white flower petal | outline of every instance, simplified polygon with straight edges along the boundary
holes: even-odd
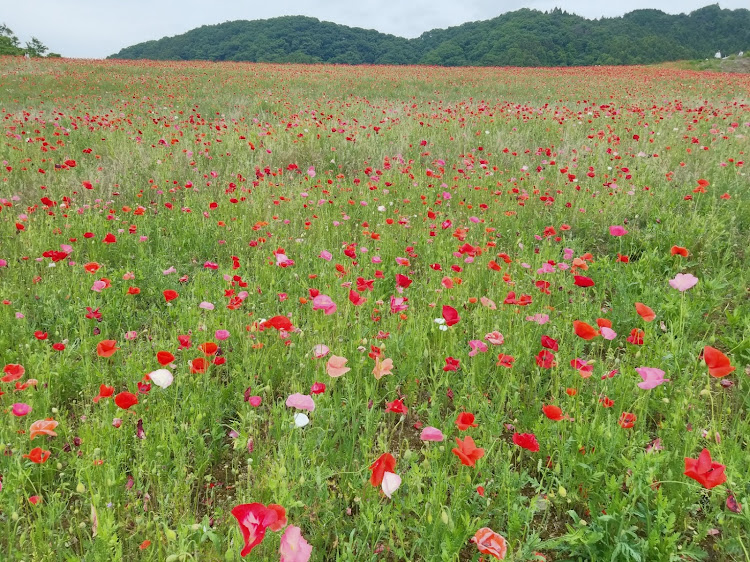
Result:
[[[173,382],[173,375],[169,370],[165,369],[159,369],[150,373],[149,374],[149,379],[156,385],[163,389],[168,388]]]
[[[297,428],[298,427],[304,427],[309,424],[310,421],[308,416],[306,414],[302,413],[296,413],[294,416],[294,422]]]
[[[382,489],[385,494],[388,498],[391,498],[393,492],[394,492],[400,487],[402,480],[400,476],[394,473],[389,472],[385,472],[383,477],[382,484]]]

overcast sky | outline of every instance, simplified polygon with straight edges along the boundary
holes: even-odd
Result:
[[[521,4],[508,0],[276,0],[269,1],[217,0],[2,0],[0,23],[6,23],[24,43],[34,35],[53,51],[69,57],[86,58],[103,58],[136,43],[179,34],[203,25],[235,20],[263,19],[285,15],[304,15],[355,27],[370,29],[410,38],[415,37],[428,30],[453,26],[469,21],[484,20],[524,7],[546,11],[556,7],[589,18],[618,16],[635,9],[656,8],[668,13],[687,13],[709,4],[712,0],[629,0],[623,4],[598,0],[524,0]],[[720,7],[729,9],[748,8],[748,0],[721,0]]]

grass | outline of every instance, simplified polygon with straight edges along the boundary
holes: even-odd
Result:
[[[0,147],[0,352],[3,365],[21,364],[26,374],[1,386],[0,547],[5,560],[239,560],[244,541],[231,510],[241,503],[279,504],[312,547],[312,560],[479,560],[482,555],[469,538],[486,526],[508,539],[508,560],[748,560],[750,487],[747,483],[750,339],[747,252],[750,212],[746,161],[750,131],[746,76],[660,68],[466,69],[0,59],[0,65],[2,140]],[[726,469],[727,481],[710,490],[685,475],[685,458],[696,458],[705,447]],[[370,465],[386,452],[394,456],[401,485],[390,498],[370,483]],[[305,427],[296,427],[288,396],[310,393],[315,382],[326,384]],[[711,377],[700,355],[706,345],[723,351],[736,369],[722,379]],[[160,350],[174,354],[172,386],[146,389]],[[572,329],[576,319],[596,327],[597,317],[611,321],[616,338],[583,340]],[[473,467],[462,465],[451,449],[468,434],[485,453]],[[111,397],[93,403],[102,385],[136,395],[139,403],[123,411]],[[276,559],[282,534],[270,531],[248,558]],[[640,367],[659,367],[670,381],[647,391],[638,387]],[[545,369],[536,362],[543,335],[558,340],[554,366]],[[31,422],[50,418],[58,422],[54,436],[29,437]],[[334,379],[325,370],[331,355],[348,358],[349,373]],[[668,284],[679,273],[694,274],[698,284],[682,293]],[[374,354],[393,360],[393,374],[376,381]],[[338,305],[333,315],[312,308],[316,290]],[[537,453],[514,445],[514,433],[535,434]],[[477,426],[461,432],[454,422],[461,411],[474,414]],[[436,322],[447,304],[461,319],[451,327]],[[295,327],[281,332],[262,323],[279,314]],[[111,357],[98,356],[97,344],[115,339],[118,349]],[[651,306],[657,317],[648,323],[636,313],[636,301]],[[35,446],[51,452],[40,465],[25,458]],[[426,426],[442,430],[443,442],[421,441]],[[532,297],[529,305],[504,304],[509,292]],[[556,423],[541,412],[552,403],[567,416]],[[406,310],[391,312],[391,296],[408,298]],[[385,410],[397,398],[409,409],[404,415]],[[626,341],[634,328],[644,331],[642,346]],[[575,358],[589,362],[590,376],[570,366]],[[205,356],[197,346],[217,342],[220,351]],[[511,368],[496,365],[500,353],[516,358]],[[489,350],[470,355],[472,339],[484,342]],[[505,336],[498,347],[484,339],[493,330]],[[617,423],[625,412],[636,415],[631,429]],[[348,298],[352,288],[368,301],[357,307]],[[13,416],[17,402],[31,406],[28,416]],[[331,348],[327,358],[314,359],[317,344]],[[274,253],[284,253],[294,264],[281,268]],[[574,275],[589,277],[594,286],[576,286]],[[413,281],[397,293],[397,273]],[[459,360],[457,371],[444,370],[448,356]],[[688,248],[688,257],[671,255],[673,245]],[[193,372],[199,357],[208,360],[205,372]],[[625,236],[609,235],[614,224],[625,227]],[[111,285],[98,292],[91,289],[102,278]],[[66,252],[57,262],[43,253]]]

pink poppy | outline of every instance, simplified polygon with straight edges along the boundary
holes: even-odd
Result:
[[[332,355],[329,359],[326,365],[326,369],[329,376],[334,378],[339,377],[351,370],[350,368],[345,366],[348,360],[347,358],[338,356]],[[326,352],[327,354],[327,347]]]
[[[332,300],[329,296],[320,294],[313,298],[313,310],[323,310],[326,315],[330,315],[336,312],[337,306]]]
[[[312,546],[302,537],[300,528],[289,524],[282,536],[279,550],[280,556],[280,562],[308,562],[311,556]]]
[[[485,340],[494,345],[502,345],[504,342],[504,337],[501,333],[497,331],[493,331],[493,332],[486,334],[484,338]]]
[[[639,388],[647,390],[659,386],[665,382],[669,382],[669,379],[664,379],[665,372],[661,369],[650,367],[640,367],[635,369],[636,371],[641,377],[643,381],[637,385]]]
[[[325,344],[319,344],[313,347],[313,354],[316,359],[319,359],[324,357],[331,351]]]
[[[286,402],[286,406],[289,407],[312,412],[315,408],[315,404],[311,396],[298,393],[294,393],[287,398]]]
[[[14,416],[18,417],[22,417],[28,415],[32,410],[31,406],[25,403],[14,403],[11,408],[11,412]]]
[[[699,282],[698,278],[689,273],[687,274],[678,273],[675,278],[669,281],[669,285],[673,288],[682,292],[686,291],[690,289],[695,286]]]
[[[622,226],[618,225],[614,225],[609,227],[609,232],[611,236],[618,237],[626,235],[629,232]]]
[[[488,349],[487,345],[480,340],[471,340],[468,342],[471,349],[468,355],[472,357],[476,355],[481,352],[486,352]]]
[[[432,426],[428,426],[423,429],[420,435],[420,439],[423,441],[432,441],[441,442],[444,440],[444,436],[442,432],[438,429]]]

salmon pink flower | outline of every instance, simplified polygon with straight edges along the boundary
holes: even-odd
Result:
[[[644,304],[636,301],[635,305],[636,311],[646,322],[650,322],[654,320],[656,316],[654,312],[651,308]]]
[[[674,279],[669,280],[669,285],[673,288],[682,292],[686,291],[690,289],[695,286],[699,282],[698,278],[689,273],[687,274],[678,273]]]
[[[351,370],[350,368],[345,366],[348,360],[347,358],[338,356],[332,355],[329,359],[326,365],[326,369],[329,376],[334,378],[339,377]]]
[[[432,441],[441,442],[444,440],[444,436],[442,432],[438,429],[431,426],[423,428],[419,438],[423,441]]]
[[[471,539],[471,542],[475,543],[480,553],[490,555],[498,560],[504,560],[507,554],[507,542],[505,538],[489,528],[485,527],[478,530]]]
[[[285,531],[281,538],[280,549],[280,562],[308,562],[311,556],[312,546],[302,537],[300,528],[292,525],[290,525]]]
[[[474,440],[468,435],[462,442],[458,437],[456,440],[458,447],[451,450],[460,460],[463,465],[471,467],[475,466],[477,460],[483,457],[485,453],[484,449],[476,447]]]
[[[392,374],[393,364],[393,359],[388,358],[381,360],[379,356],[375,356],[375,366],[373,370],[373,374],[378,381],[384,376]]]
[[[112,356],[119,348],[116,347],[116,340],[103,340],[97,344],[97,356],[107,358]]]
[[[46,419],[44,420],[38,420],[32,423],[29,429],[29,436],[31,440],[40,435],[57,436],[54,430],[60,423],[52,419]]]
[[[497,331],[493,331],[485,335],[484,339],[490,343],[494,345],[502,345],[504,342],[504,337],[501,333]]]

